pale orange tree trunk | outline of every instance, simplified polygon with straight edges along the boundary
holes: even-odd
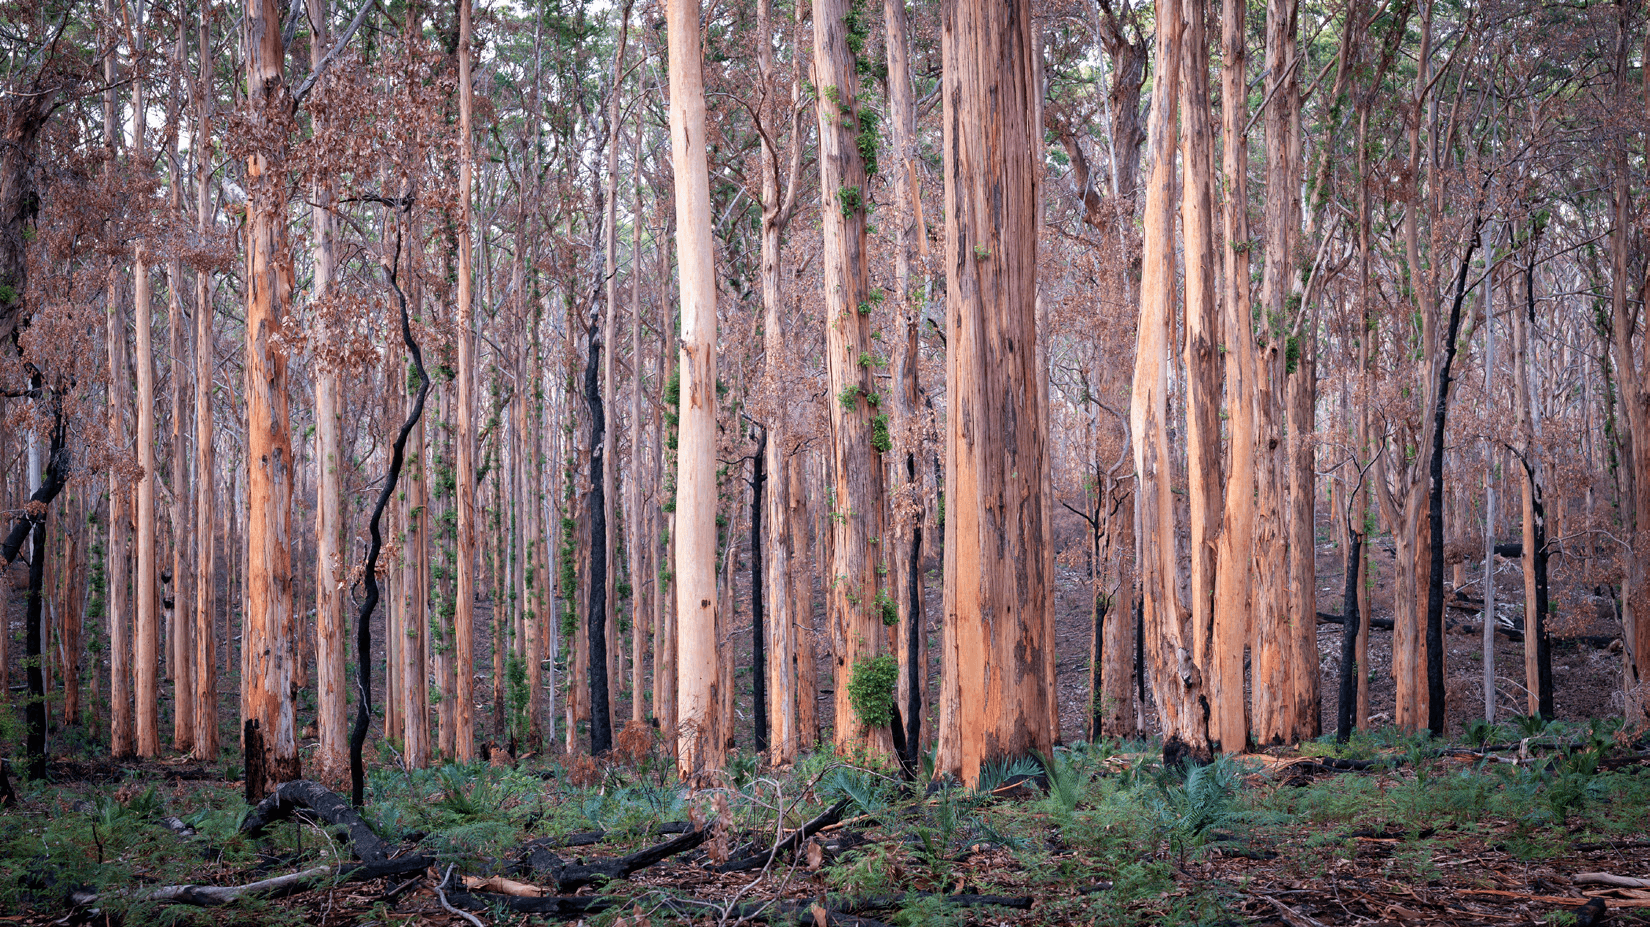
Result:
[[[1229,466],[1226,476],[1224,508],[1216,549],[1221,568],[1215,580],[1210,664],[1211,687],[1218,695],[1211,706],[1211,737],[1228,753],[1246,748],[1248,735],[1248,706],[1243,696],[1244,656],[1249,637],[1253,536],[1255,524],[1256,435],[1255,410],[1257,379],[1251,300],[1250,228],[1248,218],[1248,109],[1245,92],[1246,33],[1245,24],[1246,4],[1240,0],[1224,0],[1222,8],[1222,55],[1223,171],[1226,195],[1223,211],[1224,247],[1224,281],[1221,318],[1229,428]]]
[[[159,754],[159,604],[155,485],[157,477],[154,365],[150,268],[147,242],[140,238],[134,246],[133,265],[136,388],[137,464],[140,472],[135,494],[136,548],[136,598],[134,643],[136,746],[139,757],[153,757]],[[141,170],[149,157],[146,140],[146,95],[140,74],[132,82],[133,139],[131,164]]]
[[[1175,300],[1172,191],[1174,187],[1178,86],[1184,27],[1179,0],[1157,0],[1156,62],[1146,153],[1151,164],[1144,215],[1141,296],[1130,419],[1137,479],[1138,568],[1141,576],[1144,642],[1166,751],[1205,757],[1210,754],[1209,723],[1210,707],[1203,668],[1194,661],[1191,618],[1179,599],[1175,547],[1175,507],[1172,486],[1173,467],[1168,442],[1168,379]]]
[[[248,72],[247,117],[277,139],[271,148],[255,149],[248,157],[247,172],[249,199],[246,237],[246,317],[245,392],[247,407],[248,496],[246,598],[243,636],[247,673],[242,682],[247,794],[265,794],[280,782],[300,777],[292,696],[293,600],[291,561],[293,471],[288,410],[287,360],[283,352],[271,348],[270,340],[279,331],[292,288],[292,262],[285,231],[284,133],[291,100],[283,82],[284,51],[280,14],[274,0],[247,0],[245,19]]]
[[[195,653],[193,757],[203,761],[216,760],[219,750],[216,657],[216,536],[221,514],[216,510],[212,390],[216,353],[212,324],[214,295],[211,275],[203,269],[196,273],[194,406],[195,424],[195,579],[197,591],[193,612]],[[211,159],[204,154],[212,111],[212,59],[210,43],[212,12],[206,12],[198,25],[199,71],[193,152],[195,158],[196,230],[203,240],[213,221],[210,187],[212,172]]]
[[[1187,487],[1190,535],[1190,613],[1194,664],[1203,668],[1211,712],[1209,738],[1226,750],[1239,753],[1247,742],[1241,707],[1231,705],[1242,690],[1241,655],[1236,662],[1217,648],[1231,641],[1215,637],[1214,608],[1217,577],[1234,566],[1217,559],[1217,534],[1223,518],[1221,448],[1221,319],[1217,302],[1213,221],[1213,131],[1208,86],[1209,62],[1205,4],[1191,1],[1181,6],[1184,28],[1179,84],[1182,125],[1180,152],[1184,170],[1181,189],[1185,299],[1183,361],[1186,410]],[[1235,663],[1236,676],[1227,679],[1220,671],[1232,672]],[[1216,663],[1217,653],[1227,658]],[[1236,567],[1247,572],[1247,563]]]
[[[1396,557],[1393,608],[1394,623],[1391,666],[1396,689],[1394,723],[1405,731],[1415,731],[1427,724],[1431,711],[1426,672],[1431,659],[1425,631],[1425,592],[1430,581],[1430,546],[1423,525],[1427,504],[1427,484],[1421,454],[1413,462],[1400,459],[1407,442],[1416,448],[1431,447],[1430,425],[1437,353],[1437,308],[1432,276],[1422,257],[1420,220],[1425,201],[1421,173],[1423,146],[1421,130],[1426,118],[1432,52],[1431,7],[1426,6],[1422,15],[1418,73],[1406,123],[1410,185],[1402,227],[1408,287],[1414,292],[1421,320],[1422,357],[1419,366],[1422,424],[1410,442],[1393,441],[1378,469],[1392,471],[1394,499],[1387,499],[1385,485],[1378,485],[1384,514],[1393,534]],[[1387,459],[1396,459],[1389,469]]]
[[[733,682],[717,678],[717,643],[719,639],[716,578],[716,290],[713,261],[713,217],[710,204],[698,1],[678,0],[668,5],[667,22],[670,98],[669,112],[674,175],[681,318],[676,506],[673,536],[676,592],[677,767],[684,780],[702,781],[723,764],[723,720],[718,716],[719,687]]]
[[[1293,61],[1296,4],[1290,0],[1271,0],[1268,6],[1265,53],[1268,95],[1272,98],[1265,109],[1267,181],[1265,244],[1262,297],[1267,323],[1257,365],[1256,520],[1251,618],[1252,722],[1255,741],[1263,745],[1293,742],[1295,622],[1301,617],[1292,615],[1289,582],[1288,436],[1287,423],[1289,303],[1298,220],[1298,165],[1290,159],[1291,100],[1296,92],[1297,67]]]
[[[342,384],[337,360],[324,350],[315,370],[315,399],[316,465],[318,469],[315,533],[317,737],[316,774],[320,781],[331,784],[345,782],[349,776],[346,656],[345,576],[342,511],[344,461],[340,452]],[[311,256],[313,271],[312,298],[324,303],[332,292],[334,271],[332,203],[334,192],[329,178],[316,181],[312,211]],[[331,43],[326,23],[330,14],[330,0],[306,0],[311,24],[311,72],[318,71]],[[320,324],[327,327],[332,318],[325,316]]]
[[[764,423],[763,564],[766,666],[755,671],[766,673],[770,761],[776,764],[790,763],[804,745],[799,742],[797,720],[799,696],[795,670],[797,636],[793,573],[806,573],[796,568],[796,526],[792,518],[791,471],[802,466],[802,456],[790,428],[786,386],[789,360],[781,272],[783,235],[794,212],[803,145],[800,91],[794,68],[781,105],[780,86],[772,48],[772,1],[759,0],[757,56],[759,87],[768,111],[784,104],[791,136],[790,157],[782,163],[777,139],[778,124],[769,125],[761,136],[762,180],[761,275],[764,366],[760,394],[768,407]]]
[[[1028,0],[958,0],[945,6],[942,22],[947,300],[946,514],[942,696],[935,772],[975,784],[983,764],[1036,751],[1049,756],[1058,723],[1054,698],[1052,564],[1046,488],[1048,411],[1036,325],[1038,232],[1041,225],[1041,47]]]
[[[168,514],[172,539],[173,601],[168,641],[174,687],[173,749],[190,752],[195,731],[193,689],[194,662],[192,593],[195,583],[189,573],[190,512],[186,442],[190,393],[186,392],[187,339],[182,305],[183,277],[182,262],[175,254],[167,262],[168,326],[170,362],[169,405],[172,411],[171,451],[169,456],[171,496]],[[169,142],[169,205],[176,216],[183,217],[183,188],[187,181],[181,153],[181,132]],[[170,84],[168,123],[174,125],[182,106],[181,71],[174,71]],[[180,19],[173,57],[180,62],[186,60],[186,22]],[[66,690],[74,677],[66,672]]]
[[[835,690],[833,742],[840,751],[866,747],[879,754],[888,754],[892,747],[887,711],[893,692],[869,720],[855,707],[883,697],[863,688],[884,648],[883,605],[893,608],[883,578],[886,573],[883,452],[888,449],[887,415],[876,379],[879,360],[871,337],[866,215],[869,204],[869,180],[876,170],[875,149],[860,142],[876,132],[875,116],[860,99],[859,66],[869,22],[850,0],[814,0],[814,70],[818,93],[819,149],[829,422],[835,474],[831,517],[834,555],[827,565],[825,588]]]
[[[457,527],[456,599],[454,637],[454,659],[456,663],[455,720],[456,760],[466,763],[475,757],[474,716],[474,649],[476,542],[476,492],[474,366],[473,262],[471,233],[474,148],[472,124],[472,0],[459,0],[459,36],[458,59],[460,106],[460,153],[457,304],[457,470],[455,499]]]
[[[631,720],[643,724],[648,716],[646,690],[646,655],[649,648],[649,621],[645,620],[649,596],[657,593],[654,545],[646,513],[644,431],[642,403],[643,369],[641,306],[641,267],[643,216],[641,205],[642,128],[638,126],[634,137],[632,187],[632,270],[630,292],[631,354],[629,476],[627,480],[626,530],[630,578],[633,590],[631,600],[632,646],[631,687],[632,703]]]
[[[136,744],[138,756],[151,757],[159,754],[159,603],[155,492],[156,481],[154,359],[151,332],[152,311],[148,260],[144,241],[137,243],[133,263],[137,426],[137,463],[140,473],[136,486],[136,619],[134,640]]]

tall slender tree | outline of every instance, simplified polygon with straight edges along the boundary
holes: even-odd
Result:
[[[247,160],[246,305],[245,393],[247,406],[247,527],[246,606],[242,639],[248,670],[242,679],[247,794],[260,795],[283,781],[300,777],[291,680],[293,653],[293,584],[291,561],[293,468],[288,407],[287,358],[270,344],[281,324],[292,293],[293,269],[285,225],[285,128],[292,102],[283,77],[285,53],[280,12],[274,0],[247,0],[244,19],[247,54],[246,119],[263,132]]]
[[[697,781],[721,767],[724,753],[723,720],[718,716],[719,686],[732,682],[717,678],[717,644],[719,637],[716,578],[716,298],[699,17],[701,5],[695,0],[669,3],[667,13],[671,143],[674,172],[681,321],[676,499],[674,524],[677,640],[677,764],[684,779]]]

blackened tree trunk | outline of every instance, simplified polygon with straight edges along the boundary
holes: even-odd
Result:
[[[753,736],[756,750],[765,752],[769,745],[769,728],[766,685],[768,672],[765,644],[763,526],[762,519],[767,487],[766,458],[766,432],[758,428],[758,445],[753,458],[753,467],[750,528],[753,705]]]
[[[913,518],[910,550],[906,558],[906,613],[908,617],[902,626],[904,630],[905,664],[913,668],[924,665],[924,631],[921,565],[923,546],[923,518]],[[921,752],[921,719],[925,688],[922,672],[912,672],[910,684],[906,688],[906,702],[902,709],[903,715],[905,749],[902,759],[906,769],[916,769]],[[909,485],[918,485],[915,452],[906,455],[907,478]]]
[[[1542,487],[1537,469],[1530,457],[1520,457],[1528,484],[1530,510],[1527,519],[1529,535],[1526,550],[1533,565],[1532,574],[1534,594],[1534,607],[1526,610],[1525,647],[1533,651],[1537,683],[1536,710],[1540,717],[1550,720],[1555,717],[1550,640],[1546,619],[1549,609],[1549,558]],[[1485,622],[1493,621],[1494,617],[1486,612]]]
[[[1444,561],[1443,518],[1443,459],[1451,370],[1456,354],[1463,303],[1468,290],[1467,281],[1472,255],[1479,243],[1480,221],[1475,217],[1470,240],[1460,262],[1441,364],[1438,370],[1429,473],[1428,516],[1431,564],[1428,585],[1426,623],[1426,671],[1428,694],[1428,727],[1433,737],[1442,737],[1445,730],[1443,612],[1444,607],[1443,586]]]
[[[589,327],[589,351],[584,383],[591,423],[591,487],[588,505],[590,532],[587,627],[589,665],[587,674],[591,715],[591,755],[603,755],[611,749],[612,736],[609,700],[607,649],[607,534],[604,471],[606,425],[600,374],[603,345],[602,327],[593,320]]]
[[[44,567],[46,552],[46,536],[44,518],[33,521],[31,561],[29,567],[29,587],[27,603],[26,636],[27,680],[29,695],[26,707],[28,774],[31,779],[43,779],[46,774],[46,742],[47,712],[43,667],[42,624],[44,589]]]
[[[1348,518],[1347,552],[1343,603],[1343,635],[1339,681],[1336,736],[1338,742],[1345,743],[1349,738],[1355,722],[1358,690],[1364,668],[1358,664],[1357,657],[1360,617],[1358,601],[1359,577],[1363,538],[1359,523]]]
[[[63,487],[61,462],[65,434],[63,422],[58,415],[52,430],[49,461],[39,487],[31,496],[24,512],[0,544],[0,565],[14,562],[25,540],[33,538],[26,618],[26,652],[29,699],[25,711],[27,729],[26,749],[29,762],[27,774],[32,779],[44,778],[45,772],[46,712],[44,675],[42,667],[43,638],[42,627],[45,545],[44,522],[50,505]]]
[[[412,337],[407,300],[397,281],[396,268],[393,264],[385,268],[385,274],[399,301],[402,338],[420,380],[415,401],[392,446],[389,467],[369,523],[369,544],[363,574],[365,593],[358,614],[357,630],[358,708],[350,739],[350,762],[353,805],[360,807],[364,799],[364,771],[363,748],[372,713],[371,692],[371,618],[381,595],[377,579],[378,562],[382,549],[381,519],[401,476],[408,437],[421,417],[430,385],[419,345]],[[398,240],[395,252],[399,257],[400,244]]]

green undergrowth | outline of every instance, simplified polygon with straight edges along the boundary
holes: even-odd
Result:
[[[600,926],[642,913],[654,924],[685,922],[692,904],[728,903],[724,880],[694,889],[696,866],[759,851],[838,804],[843,823],[816,836],[809,851],[777,864],[767,883],[740,896],[747,902],[774,896],[779,880],[825,900],[877,896],[891,900],[873,916],[888,923],[936,925],[985,923],[1184,924],[1241,922],[1242,884],[1219,878],[1186,878],[1234,855],[1266,860],[1299,878],[1320,878],[1358,857],[1361,840],[1390,848],[1379,865],[1412,880],[1437,880],[1441,855],[1487,847],[1519,860],[1562,861],[1578,843],[1643,836],[1650,802],[1650,771],[1610,760],[1632,751],[1609,725],[1540,725],[1525,719],[1483,730],[1452,746],[1387,730],[1305,744],[1299,757],[1361,761],[1345,772],[1283,758],[1223,757],[1210,764],[1165,767],[1155,743],[1104,741],[986,765],[973,789],[933,775],[932,754],[913,783],[889,763],[820,750],[781,770],[734,753],[715,788],[687,793],[654,742],[610,761],[534,759],[513,767],[450,764],[417,771],[380,765],[370,775],[363,816],[390,845],[427,853],[469,875],[503,874],[523,843],[600,831],[599,842],[561,851],[566,858],[602,859],[660,842],[664,822],[710,822],[715,829],[704,855],[673,861],[675,888],[621,881],[597,888],[629,903],[585,921]],[[320,826],[284,821],[255,841],[237,833],[246,810],[234,783],[167,783],[164,765],[131,769],[122,782],[23,784],[20,807],[0,816],[0,909],[60,915],[71,890],[99,891],[102,908],[128,923],[299,923],[320,893],[211,911],[136,903],[120,894],[136,887],[179,883],[240,884],[347,856]],[[960,892],[1037,898],[1033,913],[952,908],[933,895]],[[389,906],[360,917],[390,923],[406,916]]]

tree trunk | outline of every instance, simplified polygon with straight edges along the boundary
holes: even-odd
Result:
[[[107,552],[108,616],[110,642],[111,756],[118,758],[133,756],[136,747],[133,707],[132,623],[130,590],[131,568],[131,498],[127,479],[111,469],[108,488],[108,547]],[[111,267],[108,279],[109,309],[107,327],[108,352],[111,371],[108,393],[109,429],[119,446],[125,446],[129,432],[129,364],[125,331],[125,315],[118,293],[119,272]]]
[[[1223,514],[1220,411],[1221,395],[1219,347],[1223,343],[1215,283],[1213,220],[1213,139],[1208,84],[1208,45],[1205,3],[1191,2],[1180,5],[1184,28],[1179,85],[1182,126],[1180,153],[1184,168],[1181,190],[1185,300],[1183,360],[1186,413],[1187,496],[1190,528],[1189,561],[1192,660],[1205,671],[1206,696],[1211,705],[1209,739],[1223,750],[1240,753],[1248,740],[1239,697],[1232,697],[1242,691],[1241,660],[1218,648],[1233,641],[1217,637],[1213,613],[1218,575],[1229,567],[1217,558],[1216,538]],[[1242,393],[1235,395],[1234,405],[1242,405]],[[1234,442],[1233,457],[1244,453]],[[1244,329],[1239,328],[1233,338],[1241,340]],[[1248,564],[1235,567],[1247,573]]]
[[[632,251],[632,272],[630,280],[631,353],[630,428],[628,499],[626,506],[628,560],[632,586],[631,609],[632,635],[632,720],[641,725],[647,718],[644,654],[648,644],[648,622],[644,620],[643,601],[657,590],[657,575],[653,562],[654,536],[648,525],[643,489],[644,459],[642,395],[641,285],[642,223],[641,193],[642,128],[638,125],[633,148]]]
[[[475,759],[475,667],[474,644],[477,539],[476,532],[476,454],[474,380],[475,325],[472,289],[473,250],[471,237],[474,146],[472,122],[473,95],[472,72],[472,0],[459,0],[459,41],[458,54],[461,150],[460,154],[457,305],[458,321],[456,359],[457,395],[456,432],[457,452],[455,495],[457,530],[456,596],[454,618],[454,658],[456,665],[455,758],[462,763]]]
[[[141,240],[135,246],[133,268],[137,426],[137,463],[140,473],[136,485],[136,619],[134,639],[136,747],[139,757],[156,757],[160,750],[158,701],[160,661],[159,642],[159,604],[155,490],[156,482],[154,356],[151,334],[152,322],[151,291],[145,243]],[[137,93],[134,101],[140,146],[143,120],[142,94]],[[135,156],[143,158],[141,146]]]
[[[1210,707],[1202,668],[1195,664],[1189,616],[1178,598],[1175,545],[1175,507],[1171,484],[1173,468],[1168,443],[1168,375],[1172,321],[1175,309],[1172,193],[1174,186],[1178,85],[1184,25],[1178,0],[1156,0],[1158,74],[1154,78],[1147,145],[1151,168],[1144,215],[1141,296],[1130,419],[1138,484],[1138,566],[1142,583],[1144,642],[1167,751],[1189,750],[1193,756],[1207,757],[1212,747],[1209,735]]]
[[[603,389],[597,376],[602,364],[604,327],[592,320],[588,328],[589,355],[584,378],[585,396],[589,407],[591,427],[591,486],[588,499],[590,564],[587,579],[589,593],[587,625],[591,754],[597,756],[607,753],[612,747],[611,713],[609,699],[608,623],[609,563],[610,541],[608,527],[609,506],[604,481],[611,471],[606,462],[611,443],[607,440]]]
[[[1293,742],[1295,623],[1292,619],[1289,581],[1289,512],[1286,499],[1290,471],[1286,431],[1290,344],[1298,343],[1290,332],[1295,313],[1288,308],[1299,219],[1298,186],[1299,165],[1290,160],[1292,102],[1299,97],[1295,61],[1298,3],[1294,0],[1269,0],[1266,24],[1265,55],[1268,104],[1265,109],[1267,194],[1262,302],[1268,323],[1264,331],[1265,345],[1258,357],[1257,408],[1257,486],[1251,638],[1253,731],[1256,742],[1263,745]]]
[[[1302,306],[1305,317],[1298,337],[1299,357],[1288,381],[1289,546],[1291,611],[1287,627],[1292,639],[1290,679],[1292,686],[1289,743],[1300,743],[1317,737],[1321,732],[1320,657],[1317,641],[1317,602],[1315,522],[1316,472],[1315,413],[1317,393],[1315,311]]]
[[[1547,532],[1540,453],[1542,430],[1533,399],[1533,344],[1529,333],[1535,322],[1534,276],[1537,253],[1532,235],[1529,261],[1524,269],[1526,300],[1523,310],[1514,309],[1514,384],[1520,447],[1516,453],[1521,465],[1522,565],[1525,595],[1525,669],[1528,713],[1552,720],[1555,714],[1549,635],[1546,620],[1549,604]],[[1486,636],[1494,613],[1486,596]]]
[[[248,160],[247,280],[245,390],[247,406],[248,506],[247,541],[247,608],[243,624],[243,643],[249,671],[242,679],[245,726],[258,732],[262,756],[247,762],[249,789],[267,792],[280,782],[300,777],[291,686],[293,596],[290,554],[293,470],[288,415],[287,361],[284,352],[272,350],[269,341],[279,329],[292,289],[292,263],[285,232],[284,139],[269,149],[253,151]],[[282,79],[285,55],[276,0],[247,0],[245,14],[248,57],[248,116],[255,125],[271,125],[278,107],[291,105]],[[254,767],[263,773],[262,781],[252,783]]]
[[[30,534],[32,545],[29,566],[29,586],[27,595],[25,657],[27,661],[27,683],[29,696],[25,713],[27,722],[26,751],[29,760],[27,774],[31,780],[42,780],[46,777],[47,711],[42,632],[44,603],[44,571],[46,555],[46,532],[44,519],[33,521]]]
[[[173,749],[183,752],[190,752],[195,734],[194,706],[193,585],[189,551],[191,507],[189,503],[187,432],[189,395],[185,390],[187,355],[187,340],[182,304],[184,281],[181,261],[175,255],[167,262],[168,322],[170,363],[169,406],[172,411],[170,465],[171,500],[168,513],[172,538],[173,607],[171,611],[169,650],[174,686],[173,710],[174,714]],[[183,186],[187,182],[181,155],[182,133],[174,135],[170,144],[168,190],[170,207],[181,219]],[[182,105],[181,72],[173,72],[167,121],[173,125]],[[175,59],[180,62],[186,61],[186,23],[180,18],[175,46]]]
[[[948,270],[946,379],[947,421],[943,674],[936,773],[975,784],[983,764],[1036,751],[1049,757],[1059,721],[1054,698],[1052,571],[1047,497],[1047,402],[1037,330],[1037,245],[1041,219],[1041,171],[1035,153],[1042,150],[1040,42],[1027,0],[958,0],[943,11],[946,266]]]
[[[1236,752],[1247,746],[1249,725],[1248,706],[1243,696],[1245,654],[1250,628],[1253,539],[1255,528],[1257,374],[1251,305],[1248,204],[1248,140],[1244,131],[1249,119],[1245,90],[1246,37],[1245,24],[1246,4],[1238,0],[1225,0],[1222,7],[1222,57],[1223,169],[1226,197],[1222,214],[1224,233],[1224,284],[1221,316],[1230,437],[1222,522],[1216,544],[1216,558],[1221,567],[1215,578],[1210,672],[1212,689],[1218,695],[1211,707],[1211,738],[1226,752]]]
[[[340,373],[337,365],[322,358],[315,372],[315,420],[318,475],[316,513],[316,662],[318,750],[316,756],[318,781],[328,784],[342,782],[348,775],[348,734],[345,603],[346,569],[342,512],[344,460],[339,447],[343,414]],[[334,272],[332,213],[333,188],[328,178],[317,182],[312,218],[313,291],[315,299],[326,299],[331,293]],[[307,0],[313,32],[311,39],[311,67],[318,70],[330,44],[327,26],[331,6],[329,0]]]
[[[898,615],[881,578],[888,570],[882,453],[890,449],[887,412],[874,374],[882,361],[874,356],[870,317],[873,306],[869,283],[866,223],[870,179],[877,171],[876,149],[859,141],[875,131],[875,116],[861,105],[858,70],[869,23],[844,0],[814,0],[814,73],[821,90],[818,99],[826,354],[830,434],[834,465],[833,556],[826,569],[827,619],[830,627],[835,701],[833,743],[843,753],[864,747],[881,756],[891,753],[892,743],[886,720],[870,723],[857,710],[848,694],[855,675],[867,672],[884,648],[883,608],[893,620]]]
[[[789,173],[782,178],[775,126],[762,136],[762,207],[761,250],[762,323],[764,363],[760,393],[769,405],[763,428],[763,516],[764,644],[766,681],[769,760],[776,765],[792,762],[799,752],[796,665],[796,608],[793,593],[795,568],[797,526],[792,517],[791,470],[800,466],[800,453],[789,434],[789,403],[784,400],[789,360],[782,300],[782,237],[793,211],[802,148],[799,86],[793,69],[790,91],[792,141]],[[772,0],[758,0],[757,62],[761,92],[772,96],[778,92],[772,45]]]
[[[1642,298],[1650,295],[1650,283],[1640,290],[1638,305],[1627,298],[1631,227],[1629,155],[1624,136],[1615,153],[1612,233],[1612,308],[1611,347],[1627,438],[1622,444],[1626,451],[1630,509],[1628,544],[1622,552],[1624,579],[1621,603],[1624,651],[1623,682],[1626,721],[1630,726],[1650,722],[1650,541],[1650,471],[1650,349],[1634,350],[1635,331],[1639,328]],[[1628,52],[1636,4],[1619,0],[1615,58],[1617,111],[1626,112],[1629,81]]]
[[[923,483],[917,463],[925,431],[921,417],[918,381],[922,303],[913,297],[911,263],[915,247],[928,253],[920,200],[921,188],[915,138],[916,112],[910,69],[910,44],[905,0],[884,0],[888,85],[890,164],[892,177],[896,337],[892,342],[893,443],[903,459],[889,469],[903,473],[903,487],[894,495],[894,543],[891,591],[897,603],[897,633],[900,673],[897,694],[905,746],[904,765],[909,771],[918,768],[921,751],[921,723],[926,701],[928,653],[922,575],[924,523]]]
[[[678,730],[677,693],[678,688],[676,603],[677,588],[673,586],[676,542],[676,518],[673,507],[668,514],[651,505],[655,526],[649,533],[650,544],[659,545],[661,533],[665,536],[663,556],[655,565],[654,573],[659,585],[654,600],[654,656],[653,698],[655,719],[663,735],[666,750],[674,754],[677,740],[670,735]],[[667,234],[662,234],[656,249],[657,312],[658,328],[662,331],[655,366],[660,385],[673,376],[671,364],[676,355],[676,329],[669,289],[669,249],[664,243]],[[662,395],[654,405],[652,427],[655,438],[655,476],[662,499],[667,465],[666,448],[668,442],[664,428]],[[671,564],[671,576],[665,576],[664,564]]]
[[[723,719],[718,718],[719,686],[732,682],[716,678],[716,648],[719,637],[716,580],[716,296],[700,41],[699,2],[669,3],[667,14],[671,136],[674,173],[681,321],[678,469],[674,539],[677,616],[677,763],[682,779],[697,783],[723,766]]]
[[[766,471],[766,433],[757,428],[758,448],[752,459],[750,522],[750,593],[752,624],[753,739],[755,752],[764,753],[770,749],[767,682],[769,670],[765,646],[766,642],[764,589],[765,585],[762,514],[769,483]]]
[[[1445,732],[1443,614],[1444,607],[1443,584],[1443,463],[1451,370],[1457,351],[1457,342],[1471,258],[1479,242],[1479,224],[1475,215],[1471,236],[1461,260],[1452,303],[1442,361],[1437,373],[1430,434],[1431,446],[1428,464],[1428,518],[1430,565],[1427,599],[1426,627],[1428,710],[1428,727],[1434,737],[1442,737]]]

